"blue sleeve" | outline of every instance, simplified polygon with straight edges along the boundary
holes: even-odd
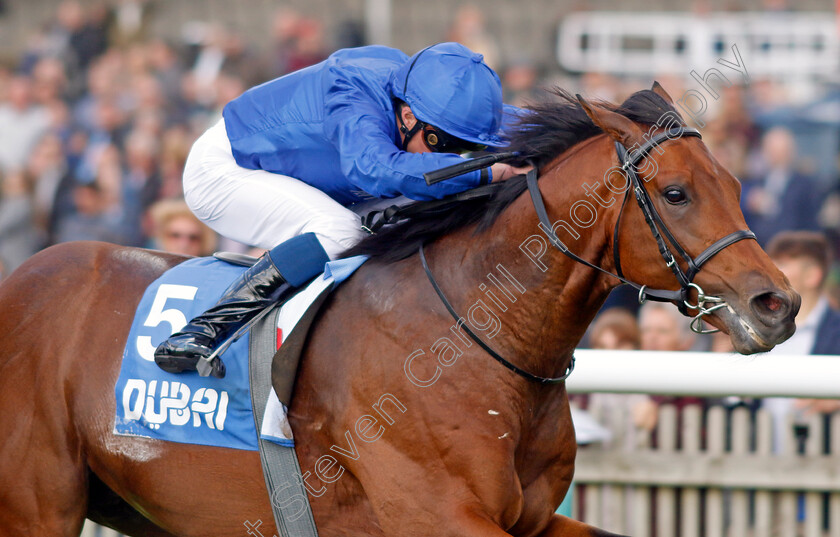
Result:
[[[367,82],[360,77],[351,80],[334,72],[334,79],[326,97],[326,117],[324,123],[325,134],[335,145],[340,157],[340,167],[349,182],[373,196],[387,198],[403,195],[411,199],[420,200],[439,199],[480,185],[481,175],[478,170],[429,186],[424,182],[423,173],[462,162],[462,157],[452,154],[430,153],[417,154],[402,151],[395,144],[393,138],[393,123],[388,116],[391,112],[383,108],[372,95],[375,89],[365,87]]]

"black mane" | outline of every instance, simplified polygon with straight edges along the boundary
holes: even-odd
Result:
[[[400,261],[418,251],[419,246],[468,225],[478,223],[477,231],[484,230],[492,224],[505,208],[527,189],[524,175],[506,181],[490,198],[465,201],[453,201],[449,207],[418,214],[397,224],[383,228],[377,233],[366,238],[343,254],[343,257],[366,255],[388,262]],[[510,164],[521,165],[531,161],[541,168],[573,146],[602,132],[588,117],[575,97],[560,88],[551,92],[556,98],[550,101],[527,106],[528,113],[509,132],[509,150],[519,152],[521,156]],[[633,94],[619,106],[601,101],[596,103],[619,113],[637,123],[653,126],[665,112],[677,112],[662,97],[650,90],[642,90]]]

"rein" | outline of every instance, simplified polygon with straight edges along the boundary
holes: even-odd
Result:
[[[608,271],[582,258],[570,251],[554,233],[538,183],[538,170],[534,167],[526,175],[527,187],[541,227],[553,246],[572,260],[613,277],[637,289],[640,304],[648,300],[663,302],[675,302],[681,313],[688,316],[688,309],[697,311],[691,322],[691,330],[699,334],[714,333],[718,330],[704,330],[701,325],[702,318],[726,306],[722,298],[706,294],[693,280],[704,264],[727,247],[744,239],[756,239],[751,230],[737,230],[716,241],[697,256],[691,258],[661,218],[638,172],[637,166],[657,146],[667,140],[689,137],[702,138],[700,132],[695,129],[680,126],[658,133],[631,154],[620,142],[614,142],[621,169],[628,178],[628,185],[614,229],[613,253],[617,274]],[[631,188],[667,268],[673,272],[680,286],[679,290],[651,289],[624,277],[620,262],[619,231],[621,219]],[[368,215],[363,226],[367,232],[373,233],[384,225],[418,212],[448,206],[452,199],[473,199],[492,196],[497,185],[491,184],[443,200],[433,201],[423,207],[411,206],[404,208],[394,207]],[[467,325],[461,327],[486,352],[505,367],[527,380],[543,384],[556,384],[565,381],[572,373],[575,363],[574,355],[565,373],[559,377],[541,377],[524,370],[503,358],[479,338]],[[429,267],[421,244],[419,251],[421,263],[428,278],[445,307],[456,321],[462,320],[441,289]],[[687,271],[683,270],[671,249],[687,264]],[[691,289],[697,292],[696,303],[692,304],[689,298]],[[450,177],[444,168],[435,182]]]
[[[462,329],[483,349],[498,362],[518,375],[523,377],[527,380],[543,384],[555,384],[563,382],[572,374],[575,364],[575,357],[572,356],[570,365],[562,376],[558,377],[543,377],[535,375],[524,370],[513,364],[501,356],[479,338],[469,327],[466,323],[462,323],[463,318],[459,316],[450,303],[436,281],[428,265],[422,244],[419,249],[420,260],[428,278],[442,302],[454,319],[460,324]]]

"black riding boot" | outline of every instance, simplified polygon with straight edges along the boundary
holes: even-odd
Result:
[[[313,234],[306,234],[289,240],[264,255],[227,289],[216,305],[192,320],[178,332],[158,346],[154,354],[157,365],[168,372],[178,373],[195,369],[199,359],[209,357],[216,348],[267,307],[284,301],[300,286],[322,271],[328,257]],[[217,356],[211,364],[210,374],[220,378],[225,376],[225,366]]]

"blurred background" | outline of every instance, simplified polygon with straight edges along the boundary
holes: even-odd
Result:
[[[840,223],[837,149],[840,142],[840,112],[838,22],[833,4],[822,0],[679,1],[664,2],[601,0],[590,2],[509,1],[287,0],[203,0],[0,0],[0,259],[6,275],[37,250],[63,240],[94,239],[201,255],[215,248],[245,250],[248,245],[214,244],[184,210],[182,218],[172,219],[173,206],[155,210],[156,203],[180,199],[183,162],[194,139],[219,117],[223,105],[251,86],[317,62],[338,48],[375,43],[395,46],[410,54],[432,43],[455,39],[481,53],[502,78],[507,102],[522,105],[545,96],[544,88],[555,86],[616,102],[658,79],[675,99],[686,96],[685,108],[698,111],[697,122],[714,154],[744,182],[747,219],[764,244],[780,229],[822,229],[835,241]],[[730,67],[739,63],[732,45],[738,50],[745,75]]]
[[[678,102],[680,112],[700,129],[711,152],[743,182],[742,207],[749,225],[807,302],[796,322],[805,337],[781,352],[840,355],[838,267],[831,254],[840,244],[840,22],[837,5],[825,0],[627,0],[556,1],[254,0],[0,0],[0,279],[40,249],[62,241],[93,239],[201,256],[220,249],[246,252],[250,247],[219,238],[192,215],[182,199],[181,174],[191,143],[220,117],[223,106],[251,86],[321,61],[335,49],[370,44],[391,45],[411,54],[437,41],[456,40],[481,53],[502,78],[506,102],[522,106],[547,97],[546,88],[556,87],[617,103],[657,79]],[[613,530],[637,535],[684,536],[840,535],[840,478],[828,470],[840,451],[840,402],[743,398],[713,399],[698,397],[597,394],[575,395],[575,409],[589,409],[592,428],[578,439],[601,446],[585,448],[579,461],[574,515]],[[634,297],[617,292],[612,297],[583,342],[592,348],[655,351],[732,351],[726,338],[693,335],[676,310],[649,305],[639,313]],[[734,462],[691,472],[700,451],[719,457],[730,453]],[[642,464],[643,470],[627,473],[623,459]]]

